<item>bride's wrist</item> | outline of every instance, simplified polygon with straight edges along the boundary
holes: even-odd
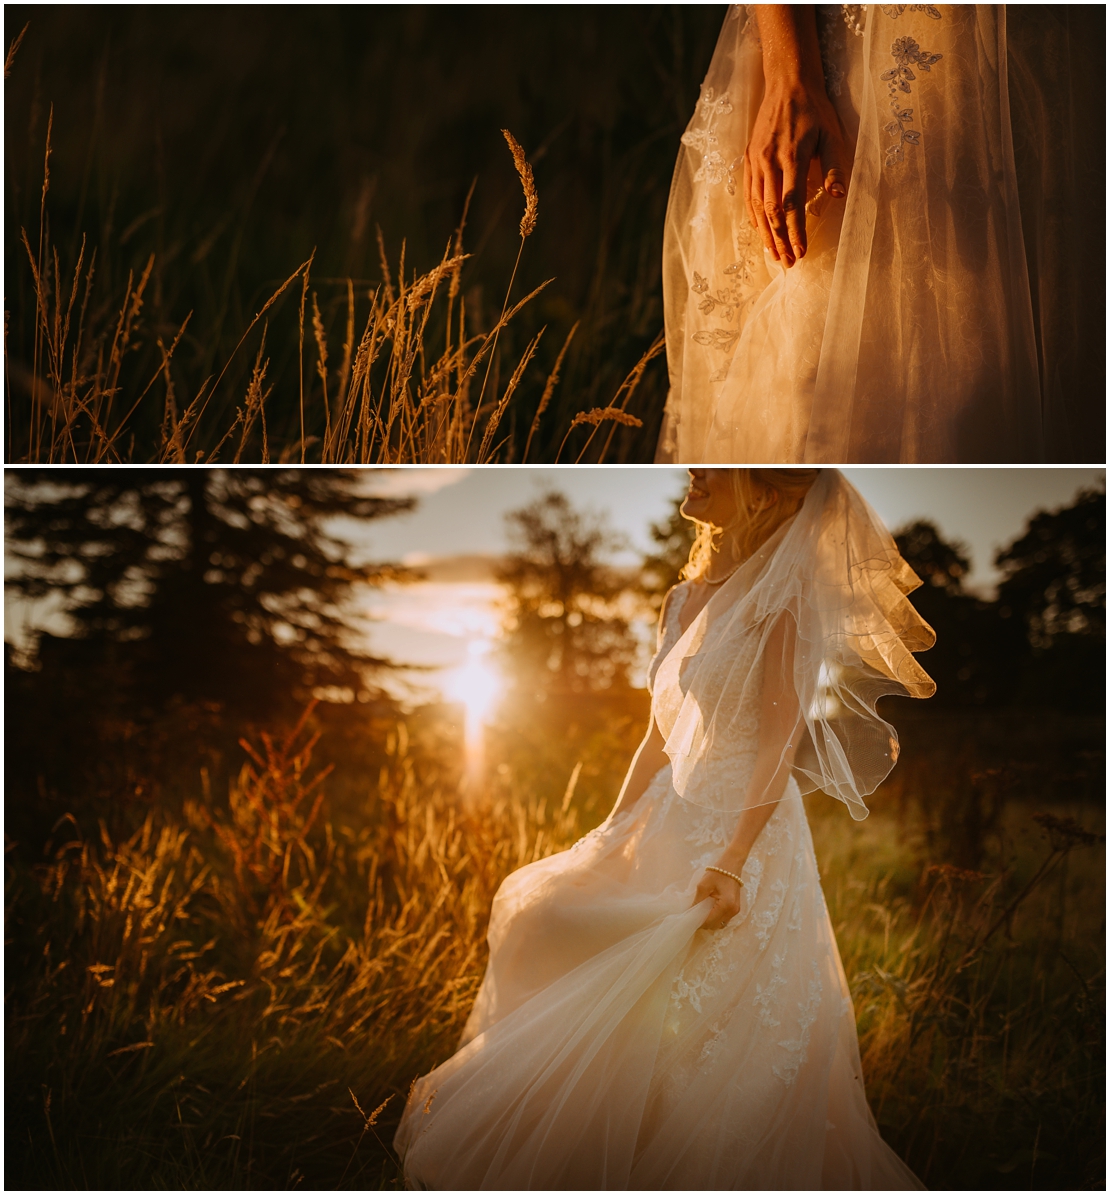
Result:
[[[736,874],[741,876],[747,857],[747,853],[739,854],[726,852],[716,861],[715,866]]]

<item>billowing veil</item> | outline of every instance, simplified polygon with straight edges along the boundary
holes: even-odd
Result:
[[[664,235],[663,282],[670,393],[657,455],[659,461],[784,463],[1085,461],[1103,450],[1102,219],[1070,218],[1078,194],[1102,196],[1103,111],[1100,18],[1089,20],[1069,5],[1017,7],[1008,17],[1005,5],[817,5],[818,29],[827,89],[854,150],[848,197],[835,203],[820,189],[820,169],[810,172],[807,255],[788,271],[774,263],[747,222],[740,165],[765,88],[758,28],[749,5],[731,7],[676,163]]]
[[[875,710],[883,695],[930,697],[936,686],[911,654],[931,647],[936,637],[906,598],[921,582],[898,553],[894,540],[856,489],[835,469],[821,470],[799,510],[721,586],[660,664],[652,687],[653,714],[665,739],[676,791],[687,801],[718,811],[737,811],[780,799],[791,769],[803,793],[820,789],[845,802],[854,818],[866,817],[865,797],[887,776],[898,756],[897,733]],[[750,727],[759,721],[758,750],[753,750]]]

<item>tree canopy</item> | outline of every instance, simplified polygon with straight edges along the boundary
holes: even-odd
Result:
[[[910,598],[937,633],[937,644],[921,660],[939,686],[932,705],[1049,707],[1096,712],[1103,707],[1105,619],[1105,493],[1084,489],[1068,507],[1034,513],[1021,536],[997,553],[994,561],[1003,574],[996,597],[988,599],[967,591],[964,581],[970,568],[965,545],[946,541],[933,523],[919,520],[894,534],[899,550],[925,583]]]
[[[627,613],[619,608],[620,597],[633,588],[629,578],[621,576],[606,557],[624,543],[601,518],[577,511],[563,493],[548,492],[527,506],[506,516],[512,547],[497,575],[510,594],[510,628],[505,645],[505,660],[519,694],[541,699],[626,688],[637,648]]]
[[[136,697],[159,706],[170,700],[211,701],[242,712],[258,713],[300,701],[323,685],[365,695],[373,661],[359,645],[346,601],[355,582],[373,583],[397,572],[391,565],[353,566],[350,546],[329,531],[329,522],[343,516],[365,521],[411,508],[412,500],[373,496],[354,470],[99,469],[56,471],[25,469],[9,472],[5,498],[8,550],[17,567],[8,585],[27,600],[59,594],[87,661],[93,644],[128,664]],[[66,649],[40,641],[40,648]]]

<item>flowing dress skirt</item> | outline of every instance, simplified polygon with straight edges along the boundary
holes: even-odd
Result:
[[[922,1185],[880,1137],[865,1098],[852,1005],[821,888],[805,808],[792,780],[744,865],[743,908],[724,931],[701,930],[709,906],[690,907],[699,878],[733,834],[737,814],[711,812],[678,797],[664,768],[632,810],[610,820],[569,850],[527,866],[507,877],[495,898],[489,929],[490,963],[459,1051],[414,1087],[395,1139],[410,1187],[447,1189],[917,1189]]]

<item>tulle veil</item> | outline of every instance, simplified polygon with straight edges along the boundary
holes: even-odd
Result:
[[[769,687],[782,696],[763,710],[759,748],[787,755],[802,794],[819,788],[845,803],[855,819],[867,816],[865,799],[893,768],[899,750],[896,730],[877,713],[876,702],[885,695],[929,697],[936,687],[912,653],[930,648],[936,637],[906,597],[922,583],[900,555],[891,536],[869,505],[837,469],[822,469],[799,509],[723,584],[660,664],[653,681],[653,714],[665,738],[675,789],[684,799],[711,809],[731,812],[776,800],[781,793],[751,783],[752,761],[737,757],[737,744],[745,740],[737,721],[758,705],[759,693]]]

